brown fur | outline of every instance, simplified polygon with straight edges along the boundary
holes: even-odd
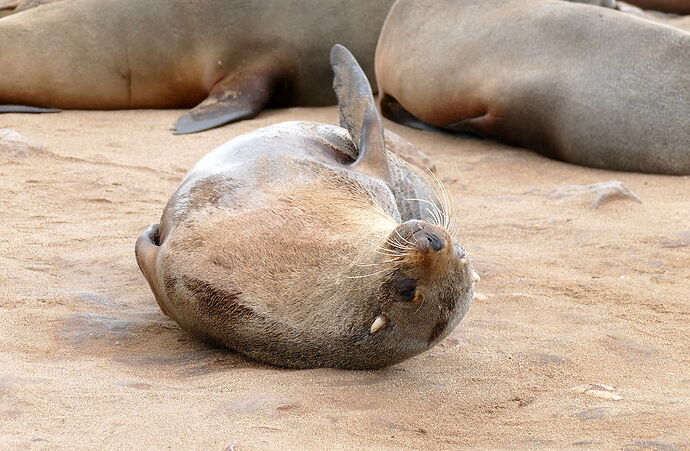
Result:
[[[147,230],[137,244],[136,257],[163,311],[177,321],[183,329],[207,341],[227,347],[264,362],[287,367],[315,367],[374,368],[393,364],[426,350],[451,331],[466,312],[472,297],[471,267],[464,252],[444,226],[449,224],[435,213],[407,205],[419,203],[439,213],[447,203],[434,196],[434,186],[423,173],[368,141],[382,139],[383,129],[349,134],[362,137],[359,143],[352,142],[344,129],[321,124],[297,122],[274,125],[235,139],[203,158],[185,179],[170,200],[162,216],[159,235]],[[347,111],[362,118],[362,104],[371,113],[374,100],[364,87],[364,74],[356,72],[350,83],[360,83],[355,88],[340,91],[355,100]],[[353,70],[343,50],[334,52],[340,69]],[[377,318],[385,318],[386,326],[372,334],[371,326]],[[361,146],[370,146],[367,156],[377,163],[369,165]],[[353,119],[347,127],[358,128],[362,123]],[[410,200],[411,196],[428,199],[428,203]]]
[[[617,170],[681,175],[690,174],[690,58],[690,34],[610,9],[557,0],[398,0],[386,19],[377,48],[376,69],[382,113],[390,118],[411,125],[433,127],[492,138],[533,149],[545,155],[580,165]]]
[[[177,133],[191,133],[254,116],[268,105],[326,105],[336,103],[329,82],[328,50],[336,43],[347,44],[361,60],[365,71],[373,82],[373,57],[380,27],[393,0],[378,0],[374,2],[344,2],[340,0],[159,0],[71,0],[41,6],[4,18],[0,23],[0,113],[3,104],[72,109],[181,108],[196,107],[176,123]]]

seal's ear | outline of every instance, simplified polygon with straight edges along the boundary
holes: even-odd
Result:
[[[390,184],[391,179],[385,147],[382,120],[376,108],[369,81],[354,57],[346,48],[340,45],[335,45],[331,51],[330,60],[334,73],[334,89],[338,99],[341,126],[349,131],[351,137],[358,150],[358,156],[352,167],[360,171],[377,177]]]

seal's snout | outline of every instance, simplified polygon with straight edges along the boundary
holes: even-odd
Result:
[[[440,237],[436,234],[425,230],[423,228],[412,234],[412,239],[420,248],[425,249],[429,249],[436,252],[440,251],[444,248],[446,244],[444,239]]]
[[[408,246],[412,246],[418,251],[427,253],[440,252],[452,245],[452,240],[448,234],[442,228],[423,221],[415,220],[410,220],[400,226],[398,232],[399,236],[406,242]]]

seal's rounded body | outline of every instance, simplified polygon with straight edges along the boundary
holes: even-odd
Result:
[[[684,175],[690,171],[690,33],[608,9],[555,0],[399,0],[393,7],[384,25],[377,49],[376,69],[382,113],[395,120],[412,123],[415,117],[427,124],[452,131],[490,137],[536,150],[548,156],[585,166],[629,171]]]
[[[426,350],[448,334],[465,314],[472,296],[472,270],[466,254],[449,233],[447,210],[424,173],[385,151],[380,123],[371,97],[357,93],[367,84],[363,74],[355,71],[343,48],[336,47],[334,54],[341,114],[348,129],[316,123],[296,122],[277,124],[237,138],[204,157],[185,178],[165,209],[159,226],[153,226],[137,241],[137,259],[163,311],[191,333],[207,341],[225,346],[261,361],[287,367],[315,367],[376,368],[396,363]]]
[[[379,31],[392,0],[368,2],[345,2],[341,0],[146,0],[70,0],[27,10],[0,20],[0,68],[0,104],[17,104],[68,109],[191,108],[209,98],[175,124],[178,134],[197,131],[258,114],[267,104],[316,106],[336,103],[329,85],[331,77],[327,54],[336,42],[348,46],[361,61],[365,72],[373,80],[373,58]]]

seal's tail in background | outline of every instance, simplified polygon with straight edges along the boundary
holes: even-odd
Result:
[[[349,131],[351,137],[358,150],[358,156],[352,167],[381,179],[390,184],[391,178],[384,142],[384,136],[381,118],[376,108],[371,88],[368,80],[355,58],[346,48],[340,45],[335,45],[331,51],[330,60],[334,73],[334,89],[338,99],[341,126]]]

